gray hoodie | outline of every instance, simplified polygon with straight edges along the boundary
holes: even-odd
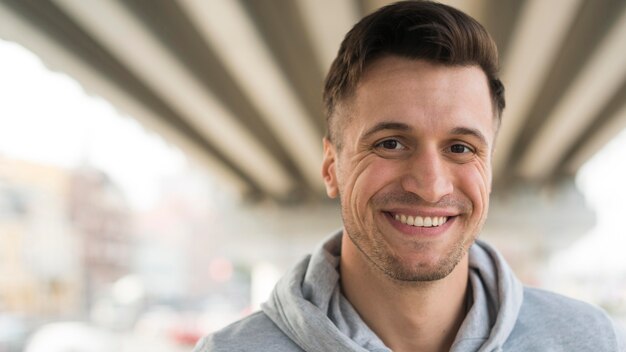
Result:
[[[538,289],[524,288],[500,255],[486,243],[478,241],[470,248],[469,260],[470,270],[469,279],[472,286],[472,304],[460,328],[450,351],[625,351],[623,337],[604,312],[588,304]],[[319,352],[369,351],[386,352],[391,351],[362,320],[340,290],[338,269],[341,244],[341,232],[323,243],[312,255],[305,258],[286,274],[277,284],[269,300],[262,306],[262,310],[201,340],[195,348],[194,352],[221,351],[296,351]]]

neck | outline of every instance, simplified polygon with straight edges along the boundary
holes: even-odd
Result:
[[[344,294],[366,323],[388,347],[397,352],[408,351],[449,351],[466,313],[466,298],[468,278],[468,261],[467,253],[450,275],[441,280],[426,282],[402,282],[390,278],[374,267],[354,245],[348,236],[344,233],[340,265],[341,285]]]

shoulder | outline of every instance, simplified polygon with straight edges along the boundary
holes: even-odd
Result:
[[[523,303],[514,329],[509,342],[514,344],[532,347],[545,347],[550,346],[565,351],[618,351],[618,333],[613,322],[605,312],[599,308],[587,303],[544,290],[532,288],[525,288]]]
[[[552,292],[536,288],[526,287],[524,289],[524,302],[522,307],[530,310],[541,309],[545,314],[552,313],[557,313],[560,315],[573,313],[577,316],[581,314],[593,316],[605,316],[604,312],[599,308],[588,303]]]
[[[226,327],[203,338],[196,346],[193,352],[208,352],[235,351],[239,352],[267,350],[282,352],[293,351],[301,351],[261,310]]]
[[[552,292],[535,288],[524,288],[524,297],[521,314],[527,315],[528,319],[539,318],[549,321],[557,322],[561,321],[569,325],[573,325],[577,323],[584,323],[586,327],[593,326],[605,326],[611,324],[611,320],[603,310],[591,304]]]

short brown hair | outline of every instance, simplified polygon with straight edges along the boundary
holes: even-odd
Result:
[[[446,65],[479,65],[487,77],[497,122],[499,123],[505,104],[504,87],[498,77],[498,56],[496,44],[481,24],[463,12],[446,5],[429,1],[403,1],[383,7],[359,21],[347,34],[341,45],[337,56],[333,62],[326,78],[323,95],[328,129],[328,138],[335,143],[340,142],[335,140],[333,133],[336,128],[334,118],[336,108],[338,103],[352,96],[366,66],[375,59],[385,55],[396,55],[412,59],[419,59]]]

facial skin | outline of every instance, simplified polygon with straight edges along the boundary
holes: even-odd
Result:
[[[417,282],[439,280],[449,275],[465,255],[481,229],[487,214],[491,184],[491,157],[496,131],[496,124],[486,76],[478,66],[447,66],[392,56],[385,56],[371,63],[366,69],[353,97],[339,106],[337,119],[345,119],[336,135],[341,141],[341,150],[328,140],[324,141],[323,175],[329,197],[340,197],[345,233],[369,264],[396,281]],[[417,227],[405,224],[395,219],[396,215],[438,218],[447,217],[447,222],[437,227]]]

